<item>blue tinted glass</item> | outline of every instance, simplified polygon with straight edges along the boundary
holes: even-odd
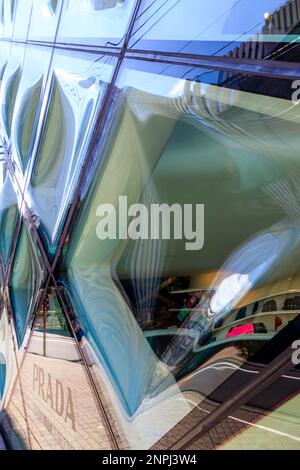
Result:
[[[144,0],[136,21],[129,46],[133,49],[173,52],[188,54],[223,55],[229,54],[237,57],[250,58],[261,58],[270,54],[275,47],[278,40],[289,41],[296,38],[300,12],[295,1],[291,9],[286,0],[226,0],[221,2],[217,0],[208,1],[190,0],[160,0],[156,1]],[[285,19],[282,25],[279,23],[284,14]],[[260,48],[259,43],[263,44]]]
[[[55,38],[58,25],[58,22],[62,3],[67,3],[60,0],[34,0],[32,4],[33,8],[32,9],[30,25],[28,33],[28,39],[32,41],[44,41],[53,42]]]
[[[63,43],[88,44],[93,46],[97,45],[113,47],[117,46],[121,47],[123,43],[129,21],[135,4],[135,0],[70,0],[64,3],[63,15],[59,27],[57,41]]]
[[[17,0],[16,2],[14,19],[13,34],[13,40],[26,40],[28,34],[31,16],[32,0]]]

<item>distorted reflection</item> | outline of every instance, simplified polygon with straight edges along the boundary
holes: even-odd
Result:
[[[14,25],[12,33],[13,33],[13,38],[19,40],[26,40],[29,28],[32,10],[32,3],[36,4],[37,0],[33,2],[30,0],[17,0],[19,1],[14,1],[15,5],[15,12],[13,17]],[[3,0],[7,3],[7,0]]]
[[[69,2],[65,2],[63,14],[60,22],[57,40],[64,43],[76,43],[106,46],[122,46],[130,18],[135,4],[135,0],[69,0]]]
[[[46,41],[53,42],[55,37],[58,25],[59,15],[61,8],[62,3],[67,3],[60,0],[34,0],[32,3],[32,8],[29,27],[28,32],[28,39],[32,41],[33,40],[41,40]],[[21,12],[23,7],[29,9],[28,0],[23,0],[18,7]]]
[[[26,224],[23,222],[18,242],[13,267],[10,290],[12,306],[14,311],[15,323],[18,341],[21,346],[26,332],[29,327],[29,319],[36,302],[38,291],[41,285],[44,273],[43,270],[40,251],[31,239]]]
[[[16,368],[13,343],[11,332],[11,329],[9,325],[8,319],[7,312],[6,308],[1,308],[0,319],[0,414],[4,404],[6,396],[16,372]]]
[[[130,63],[119,82],[118,119],[115,135],[108,148],[105,162],[82,211],[67,258],[66,270],[62,275],[89,343],[96,352],[124,410],[128,425],[125,432],[130,435],[132,426],[137,426],[140,432],[139,445],[153,443],[187,414],[192,405],[186,397],[194,371],[204,368],[214,355],[232,351],[231,358],[238,358],[238,367],[300,314],[294,292],[300,292],[300,280],[297,262],[300,245],[300,194],[296,182],[300,167],[297,155],[297,131],[300,119],[299,111],[286,100],[242,92],[223,90],[212,85],[203,87],[197,82],[186,82],[164,77],[164,97],[157,91],[162,89],[162,80],[159,75],[159,88],[154,73],[132,72]],[[97,208],[101,202],[114,204],[118,215],[119,195],[127,195],[128,204],[143,203],[150,210],[151,204],[205,204],[205,242],[202,250],[190,252],[185,249],[185,240],[170,239],[100,240],[96,237]],[[199,397],[208,396],[228,375],[227,369],[225,375],[207,373],[198,389]],[[176,401],[171,413],[164,400]],[[228,369],[230,374],[237,370],[234,366]],[[154,421],[160,414],[159,427]]]
[[[3,185],[0,192],[0,255],[3,262],[6,265],[8,261],[18,218],[18,200],[16,194],[10,175],[6,174]]]
[[[237,0],[225,0],[221,3],[217,0],[199,2],[198,0],[190,0],[186,2],[179,0],[163,1],[143,0],[129,45],[133,49],[156,51],[178,52],[182,54],[201,54],[225,56],[227,54],[232,57],[251,59],[260,59],[264,57],[270,57],[277,47],[278,40],[288,42],[297,39],[300,14],[298,7],[297,0]]]
[[[69,53],[62,53],[57,51],[54,56],[53,63],[53,73],[47,111],[37,153],[37,157],[31,180],[30,192],[26,195],[28,204],[32,206],[32,210],[40,219],[40,230],[49,247],[50,252],[55,249],[57,236],[68,204],[78,177],[90,137],[90,130],[95,123],[98,108],[101,102],[113,69],[114,60],[96,59],[89,54],[71,57]],[[53,135],[57,136],[53,142]]]
[[[47,450],[96,449],[111,449],[111,444],[106,434],[105,428],[80,357],[77,348],[76,344],[69,331],[54,289],[49,287],[45,301],[37,317],[29,344],[27,353],[20,372],[23,397],[19,390],[15,390],[12,399],[17,408],[24,399],[25,404],[27,423],[32,437],[30,441],[31,449]]]
[[[41,109],[45,83],[49,69],[52,50],[48,47],[41,56],[40,49],[34,46],[27,45],[22,70],[22,75],[15,101],[12,125],[12,149],[13,155],[17,157],[15,163],[20,170],[19,180],[22,187],[24,186],[23,176],[28,164],[30,157],[33,153],[34,142],[38,137],[38,121]]]
[[[12,118],[14,107],[15,101],[20,80],[21,76],[21,69],[22,68],[18,67],[9,78],[5,84],[6,88],[5,96],[4,100],[4,104],[2,104],[2,114],[3,124],[7,134],[7,138],[10,138]]]

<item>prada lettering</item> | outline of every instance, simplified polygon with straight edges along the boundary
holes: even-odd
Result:
[[[59,380],[52,377],[50,373],[46,372],[42,368],[35,364],[33,364],[33,388],[35,392],[37,392],[44,402],[50,405],[53,410],[68,423],[71,425],[73,430],[76,431],[73,399],[71,390],[69,387],[65,387]]]

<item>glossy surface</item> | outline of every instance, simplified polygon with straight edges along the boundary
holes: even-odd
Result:
[[[40,266],[40,254],[30,238],[27,227],[22,225],[15,256],[11,278],[11,300],[15,318],[16,329],[19,345],[23,341],[29,322],[30,315],[35,304],[37,294],[42,282],[42,270]]]
[[[184,54],[195,54],[218,55],[223,56],[229,53],[238,57],[255,58],[255,54],[259,54],[259,47],[254,51],[255,43],[266,43],[262,49],[268,49],[267,43],[277,42],[279,40],[289,41],[287,34],[296,34],[299,15],[299,11],[295,7],[285,6],[288,2],[281,0],[226,0],[221,3],[217,0],[199,2],[198,0],[173,0],[169,1],[161,0],[154,2],[150,0],[143,0],[142,5],[133,32],[130,43],[131,49],[137,49],[154,51],[173,52]]]
[[[81,44],[93,46],[100,45],[106,47],[121,47],[123,43],[127,27],[135,4],[135,0],[71,0],[68,2],[64,2],[62,17],[58,30],[57,41],[61,43],[66,43]]]
[[[34,145],[39,133],[38,124],[45,91],[46,80],[47,80],[52,54],[52,48],[45,48],[44,52],[42,55],[38,47],[27,45],[25,52],[21,78],[16,97],[14,113],[12,123],[13,134],[12,141],[13,154],[17,156],[16,164],[20,170],[19,175],[19,184],[24,185],[21,175],[25,172],[30,157],[34,150]]]
[[[64,52],[56,51],[53,57],[49,81],[50,85],[47,98],[45,114],[34,167],[32,172],[29,195],[34,212],[40,217],[42,230],[50,248],[55,242],[66,207],[69,202],[78,178],[95,120],[114,67],[114,60],[86,54],[77,55]]]
[[[62,4],[62,0],[35,0],[32,4],[32,8],[31,19],[28,32],[28,40],[33,41],[37,41],[48,42],[53,43],[56,37],[56,33]]]
[[[18,218],[18,202],[17,198],[12,182],[10,175],[6,175],[1,192],[0,199],[0,238],[1,254],[2,262],[6,265],[8,261],[16,227]]]
[[[48,308],[43,319],[43,311],[39,312],[32,336],[28,346],[28,350],[20,372],[20,380],[22,388],[23,397],[19,388],[15,389],[12,395],[12,401],[18,409],[24,399],[27,425],[30,430],[30,442],[31,448],[36,450],[109,449],[110,445],[103,427],[100,414],[89,384],[74,340],[70,335],[58,302],[53,291],[50,289],[48,296]],[[13,426],[8,432],[13,433]],[[10,437],[13,443],[13,437],[11,433]]]
[[[279,197],[281,179],[289,181],[298,170],[297,147],[291,143],[299,124],[299,110],[287,101],[260,96],[257,100],[249,93],[232,91],[229,103],[226,93],[212,86],[200,88],[202,84],[150,73],[134,71],[125,65],[118,83],[119,94],[116,106],[118,121],[106,160],[86,206],[82,210],[67,259],[66,279],[86,334],[96,349],[128,416],[138,412],[146,399],[155,408],[155,399],[164,391],[178,397],[177,412],[171,417],[174,421],[190,409],[190,404],[175,386],[174,378],[180,382],[202,367],[222,349],[225,355],[229,347],[240,364],[298,315],[299,311],[285,312],[284,307],[278,304],[280,324],[277,328],[275,320],[276,314],[262,314],[260,306],[250,319],[235,321],[234,309],[241,303],[272,297],[279,291],[283,293],[281,304],[299,290],[296,255],[299,250],[299,227],[291,208]],[[128,204],[143,203],[149,208],[154,203],[183,204],[201,202],[206,205],[205,247],[197,252],[186,251],[184,240],[98,240],[97,235],[97,207],[102,203],[111,203],[118,208],[119,195],[128,196]],[[200,396],[208,396],[229,375],[211,376],[205,373],[205,378],[196,385]],[[231,336],[230,329],[247,323],[251,322],[251,334],[246,336],[237,330]],[[281,143],[276,152],[271,144],[278,125],[281,135]],[[223,232],[216,234],[216,215]],[[192,96],[190,106],[184,101],[187,95]],[[194,306],[187,307],[196,295]],[[280,105],[281,109],[280,119],[276,116]],[[280,262],[281,272],[275,270]],[[166,427],[170,424],[165,416]],[[283,167],[282,154],[286,160]]]
[[[0,137],[0,309],[0,424],[13,448],[33,449],[174,448],[181,437],[192,448],[256,448],[250,428],[263,429],[285,439],[270,441],[269,447],[297,448],[300,440],[298,421],[299,371],[289,363],[263,388],[249,390],[250,384],[275,367],[280,356],[300,335],[300,276],[298,259],[300,250],[299,139],[300,109],[293,93],[300,77],[299,56],[300,1],[187,1],[43,0],[28,2],[0,2],[1,35],[0,60]],[[164,214],[161,227],[153,226],[152,208],[159,206],[185,209],[203,204],[198,223],[169,234],[164,223],[172,221],[173,213]],[[99,237],[102,204],[112,204],[120,233],[111,238]],[[212,421],[211,433],[197,434],[217,412],[228,406],[228,418]],[[234,406],[236,395],[244,393],[244,405]],[[127,234],[126,222],[134,223]],[[187,223],[192,212],[180,220]]]

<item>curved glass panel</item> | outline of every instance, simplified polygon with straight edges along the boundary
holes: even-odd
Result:
[[[121,47],[126,33],[126,29],[130,19],[132,11],[135,5],[135,0],[71,0],[68,2],[64,2],[64,8],[59,27],[57,41],[63,43],[88,44],[93,46],[98,45],[111,47],[116,46]]]
[[[13,345],[10,328],[9,326],[6,309],[1,307],[0,324],[0,410],[1,412],[5,399],[6,393],[14,377],[16,371],[15,360],[13,349]]]
[[[299,196],[296,182],[300,164],[297,157],[297,137],[300,117],[298,107],[287,100],[203,84],[199,81],[181,80],[171,76],[156,75],[149,65],[126,61],[118,83],[119,92],[114,124],[114,135],[106,148],[105,160],[82,211],[68,255],[65,279],[87,338],[95,351],[131,424],[143,419],[139,445],[163,434],[195,406],[189,395],[195,375],[200,378],[197,386],[198,402],[207,397],[241,365],[298,317],[300,306],[297,302],[300,285],[298,270],[299,236]],[[205,373],[209,363],[218,357],[236,364],[220,374]],[[280,139],[273,145],[280,128]],[[155,425],[156,412],[161,418]],[[187,70],[182,67],[181,77]]]
[[[4,28],[4,0],[0,0],[0,31],[1,37],[3,36]]]
[[[32,11],[29,31],[28,34],[28,39],[31,41],[44,41],[53,43],[55,39],[59,16],[62,3],[66,3],[61,0],[35,0],[32,4]]]
[[[19,182],[22,188],[24,186],[23,175],[28,163],[30,157],[33,153],[34,145],[39,135],[38,124],[42,103],[47,75],[49,71],[52,48],[46,48],[42,55],[38,47],[27,45],[23,65],[23,71],[18,90],[15,102],[12,126],[12,153],[18,157],[16,160],[17,167],[21,169],[19,177]]]
[[[19,0],[16,2],[14,22],[13,35],[13,40],[26,40],[28,34],[31,15],[32,0]]]
[[[30,192],[27,196],[33,210],[40,218],[40,229],[51,251],[55,248],[56,238],[81,168],[93,126],[105,91],[113,71],[114,61],[101,58],[86,54],[71,57],[70,53],[63,53],[56,51],[53,61],[53,74],[49,99],[31,182]]]
[[[15,318],[15,322],[18,340],[19,344],[22,344],[28,325],[33,306],[35,305],[37,294],[42,282],[43,274],[41,266],[41,256],[37,246],[32,241],[27,228],[23,223],[20,233],[11,276],[10,291],[10,296]]]
[[[21,70],[19,66],[13,73],[6,83],[6,96],[5,103],[2,107],[3,111],[3,121],[4,125],[8,138],[10,137],[12,119],[14,108],[15,101],[20,80],[21,76]]]
[[[13,449],[120,449],[176,448],[189,442],[192,449],[260,448],[252,430],[265,432],[267,447],[298,448],[300,440],[298,412],[300,345],[300,255],[299,64],[300,0],[197,0],[0,0],[0,99],[0,307],[0,427],[6,434],[6,440]],[[205,436],[198,434],[215,425]],[[270,374],[259,388],[260,378]]]
[[[8,44],[6,43],[1,43],[0,54],[0,89],[1,91],[3,80],[4,74],[7,64],[7,62],[9,55],[10,48]]]
[[[10,443],[10,448],[17,450],[20,449],[28,449],[30,441],[26,419],[26,414],[23,400],[16,397],[22,397],[19,378],[17,374],[16,356],[14,344],[16,340],[11,325],[8,321],[8,317],[6,308],[4,308],[1,315],[0,324],[0,365],[3,374],[5,369],[5,384],[2,397],[0,397],[1,425],[1,432],[5,434],[6,442]],[[10,399],[8,403],[8,395]]]
[[[17,93],[21,78],[22,72],[22,66],[25,49],[24,45],[12,44],[10,50],[9,59],[4,71],[1,87],[1,133],[6,141],[10,141],[11,135],[11,129],[13,116]]]
[[[7,39],[12,39],[14,18],[16,5],[16,0],[3,0],[2,10],[3,18],[4,18],[3,25],[4,26],[3,31],[3,37]]]
[[[17,139],[19,149],[22,157],[23,164],[25,167],[28,161],[30,145],[32,137],[31,133],[35,119],[36,113],[40,100],[43,81],[41,77],[25,94],[21,103],[19,113],[20,117],[20,121],[17,123],[19,135]]]
[[[45,306],[38,314],[28,346],[26,355],[20,371],[20,378],[23,396],[17,391],[13,394],[14,405],[18,408],[24,399],[29,433],[35,437],[31,439],[30,444],[32,450],[87,450],[111,449],[111,444],[106,433],[104,420],[101,416],[74,339],[70,333],[55,293],[54,289],[49,289],[47,295]]]
[[[7,175],[4,182],[0,195],[0,252],[2,261],[6,265],[8,262],[17,222],[18,218],[18,201],[15,190],[12,183],[10,175]]]

